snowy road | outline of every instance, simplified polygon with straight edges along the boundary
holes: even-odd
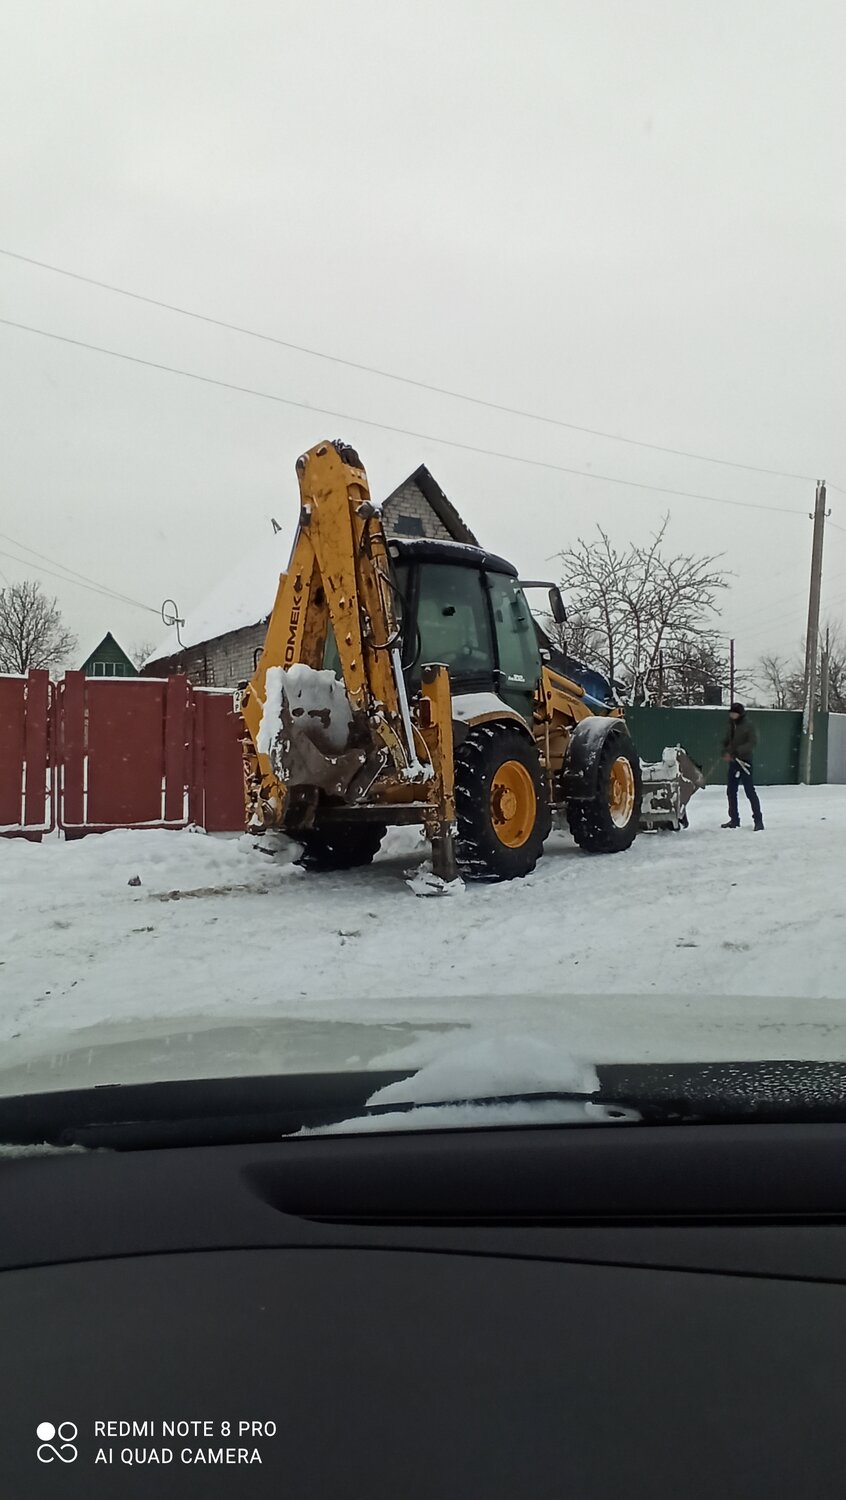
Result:
[[[592,1061],[738,1057],[846,1058],[846,787],[763,789],[766,834],[721,832],[724,796],[712,789],[696,797],[687,833],[641,836],[630,853],[609,859],[584,856],[563,833],[554,835],[536,872],[523,882],[473,887],[447,898],[418,899],[406,883],[425,855],[408,832],[396,832],[371,871],[308,876],[285,860],[255,852],[248,840],[183,832],[121,832],[67,844],[53,838],[40,845],[0,840],[0,1041],[7,1059],[23,1054],[39,1034],[75,1032],[112,1019],[249,1016],[467,1024],[503,1032],[553,1033]]]

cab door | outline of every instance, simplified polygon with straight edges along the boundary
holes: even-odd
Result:
[[[493,622],[497,664],[496,690],[503,701],[531,725],[533,716],[533,701],[541,673],[540,655],[533,620],[522,590],[514,577],[499,572],[487,572],[485,576]]]
[[[414,568],[413,597],[414,628],[404,629],[406,653],[410,652],[409,682],[413,690],[419,685],[420,665],[429,662],[439,662],[448,666],[453,694],[495,690],[496,660],[485,577],[478,568],[451,562],[439,563],[426,560]]]

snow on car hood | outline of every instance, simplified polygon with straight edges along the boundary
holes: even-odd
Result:
[[[338,1123],[298,1132],[303,1135],[373,1131],[483,1128],[521,1124],[540,1125],[614,1123],[636,1119],[637,1113],[579,1099],[533,1100],[531,1095],[558,1092],[590,1095],[600,1089],[596,1067],[572,1055],[563,1045],[533,1037],[501,1033],[458,1040],[443,1037],[422,1039],[392,1059],[395,1066],[413,1063],[419,1070],[375,1091],[367,1101],[368,1110],[378,1109],[380,1113],[360,1115]],[[522,1094],[530,1096],[524,1099],[503,1097]]]
[[[63,1035],[39,1036],[5,1049],[0,1067],[0,1097],[102,1086],[216,1078],[372,1071],[406,1072],[407,1077],[375,1090],[368,1104],[381,1107],[471,1100],[508,1094],[568,1091],[590,1095],[600,1084],[593,1064],[573,1055],[562,1037],[526,1036],[513,1029],[488,1030],[457,1024],[369,1023],[260,1016],[256,1015],[236,1023],[220,1018],[199,1017],[145,1022],[101,1024]]]
[[[0,1062],[0,1097],[117,1084],[130,1084],[218,1078],[359,1071],[384,1067],[385,1056],[400,1057],[429,1030],[442,1038],[453,1029],[450,1025],[418,1026],[407,1023],[366,1023],[259,1015],[230,1020],[216,1016],[99,1024],[63,1033],[45,1033],[6,1044]]]

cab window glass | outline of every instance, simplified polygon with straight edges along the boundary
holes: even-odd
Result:
[[[435,662],[447,664],[453,676],[467,676],[493,672],[493,656],[488,609],[481,574],[473,568],[444,564],[422,564],[419,573],[417,621],[420,635],[420,663]]]
[[[531,615],[524,594],[514,578],[503,574],[490,573],[488,577],[492,611],[495,625],[500,669],[509,681],[533,687],[539,674],[539,658],[537,640]]]

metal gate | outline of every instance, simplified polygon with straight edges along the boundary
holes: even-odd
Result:
[[[182,828],[192,821],[210,832],[241,831],[245,825],[241,744],[242,726],[231,693],[192,688],[185,675],[162,679],[92,679],[71,671],[55,685],[44,670],[24,677],[0,676],[0,835],[38,838],[57,825],[69,839],[118,828]]]
[[[236,714],[232,691],[208,689],[194,689],[193,754],[190,805],[190,819],[210,833],[243,830],[245,822],[245,806],[242,747],[243,728],[240,713]]]
[[[0,676],[0,834],[37,840],[53,828],[53,766],[51,736],[51,686],[47,670],[32,671],[26,676]]]
[[[82,672],[68,672],[56,688],[59,774],[57,822],[70,839],[91,832],[118,828],[185,827],[189,820],[186,791],[190,724],[189,684],[183,675],[161,680],[139,678],[127,680],[86,678]]]

